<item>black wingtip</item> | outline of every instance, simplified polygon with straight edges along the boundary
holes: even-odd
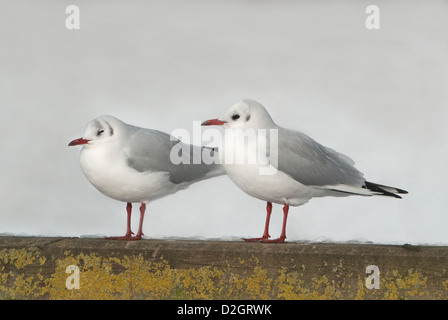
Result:
[[[403,198],[397,194],[405,194],[409,193],[406,190],[400,189],[394,187],[390,187],[378,184],[365,181],[365,186],[362,187],[366,188],[372,191],[377,192],[381,195],[389,196],[394,197],[399,199]],[[394,189],[394,192],[388,191],[384,189]]]

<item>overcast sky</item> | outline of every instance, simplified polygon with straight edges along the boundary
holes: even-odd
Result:
[[[380,30],[366,29],[366,8],[372,1],[258,1],[240,0],[218,1],[203,0],[183,1],[79,1],[5,1],[0,12],[0,146],[1,154],[0,205],[0,233],[54,236],[112,236],[124,234],[126,225],[125,204],[105,197],[88,183],[79,166],[79,148],[67,147],[68,142],[81,136],[87,122],[101,114],[113,115],[128,123],[169,132],[181,128],[193,131],[193,122],[220,117],[230,105],[244,98],[255,99],[264,105],[278,125],[304,132],[323,144],[351,157],[369,181],[400,187],[410,192],[401,200],[385,197],[317,198],[301,207],[291,207],[287,229],[287,241],[365,241],[377,243],[448,244],[448,199],[446,186],[448,179],[448,25],[446,1],[376,1],[380,14]],[[192,185],[189,189],[149,204],[143,230],[147,238],[187,237],[237,239],[241,237],[262,236],[266,203],[248,196],[224,176]],[[66,29],[66,7],[74,3],[80,8],[80,30]],[[274,205],[270,234],[275,238],[281,233],[282,206]],[[137,230],[138,212],[136,204],[132,229]]]

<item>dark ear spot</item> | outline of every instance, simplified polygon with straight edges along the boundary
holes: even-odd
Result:
[[[246,122],[250,120],[250,115],[247,115],[246,120]]]
[[[113,128],[110,124],[109,122],[105,121],[105,122],[108,126],[110,133],[111,137],[114,133],[114,132]]]

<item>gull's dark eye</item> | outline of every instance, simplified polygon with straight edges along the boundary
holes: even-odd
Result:
[[[99,129],[97,133],[98,136],[104,133],[104,129]]]
[[[231,119],[236,120],[240,118],[240,115],[236,114],[231,117],[233,118]]]

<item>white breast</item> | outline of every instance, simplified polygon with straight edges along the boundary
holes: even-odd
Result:
[[[126,159],[119,149],[97,147],[99,148],[84,148],[81,153],[80,158],[80,163],[82,170],[86,177],[92,185],[105,195],[117,200],[127,202],[142,202],[147,203],[153,200],[173,193],[186,187],[181,185],[176,185],[170,182],[167,172],[140,172],[128,166]]]
[[[238,187],[248,194],[259,199],[280,204],[286,203],[293,206],[301,205],[305,203],[313,197],[320,195],[321,191],[312,187],[306,186],[293,179],[289,175],[277,170],[271,166],[264,150],[258,147],[257,139],[243,139],[230,135],[226,133],[224,140],[222,151],[222,162],[228,176]]]

